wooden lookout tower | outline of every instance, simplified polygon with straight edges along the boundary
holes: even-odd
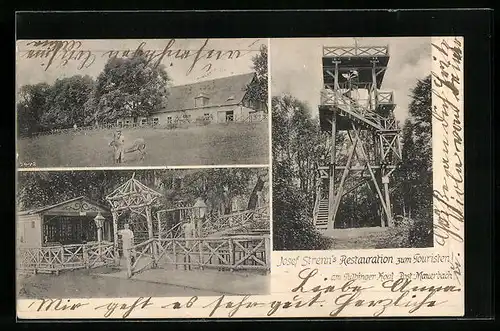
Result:
[[[335,222],[343,196],[367,184],[380,205],[380,226],[393,226],[390,192],[390,176],[397,167],[401,159],[400,130],[393,114],[395,108],[393,93],[380,90],[389,61],[389,46],[360,46],[356,45],[348,47],[323,47],[322,65],[323,73],[323,87],[319,109],[321,130],[329,132],[329,142],[331,149],[329,164],[322,165],[319,169],[320,185],[318,185],[316,201],[314,209],[314,224],[319,231],[332,230],[338,226]],[[345,143],[339,148],[336,138],[342,135]]]

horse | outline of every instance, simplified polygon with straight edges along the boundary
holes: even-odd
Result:
[[[137,138],[130,143],[124,143],[118,140],[117,134],[113,134],[113,140],[108,145],[114,148],[115,155],[114,159],[115,163],[122,163],[122,158],[123,154],[126,154],[135,152],[139,152],[141,156],[140,160],[143,161],[145,157],[146,151],[145,153],[146,145],[144,138]]]

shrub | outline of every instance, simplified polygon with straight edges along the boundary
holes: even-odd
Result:
[[[315,228],[311,219],[311,215],[306,215],[306,199],[295,187],[288,185],[278,179],[273,189],[273,242],[274,250],[323,250],[331,248],[332,244],[332,240],[321,235]]]

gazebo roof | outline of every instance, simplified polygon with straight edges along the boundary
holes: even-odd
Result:
[[[19,210],[18,215],[23,216],[21,215],[46,214],[71,215],[75,214],[79,215],[84,214],[94,214],[98,212],[105,213],[109,213],[109,208],[87,198],[83,196],[75,198],[60,202],[55,204],[34,209],[30,210],[20,211]]]
[[[106,196],[106,200],[110,203],[112,210],[117,211],[144,207],[152,204],[157,198],[162,196],[162,194],[152,189],[135,179],[135,172],[131,178],[108,195]]]

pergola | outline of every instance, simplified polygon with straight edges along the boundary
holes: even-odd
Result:
[[[136,226],[141,230],[147,231],[149,239],[152,239],[154,235],[151,208],[157,198],[163,196],[160,193],[148,187],[137,180],[134,173],[131,178],[108,195],[107,194],[106,199],[111,206],[111,210],[113,221],[114,241],[115,251],[118,251],[118,219],[123,213],[128,211],[145,218],[147,229],[144,225],[144,222],[138,222],[133,225]]]

